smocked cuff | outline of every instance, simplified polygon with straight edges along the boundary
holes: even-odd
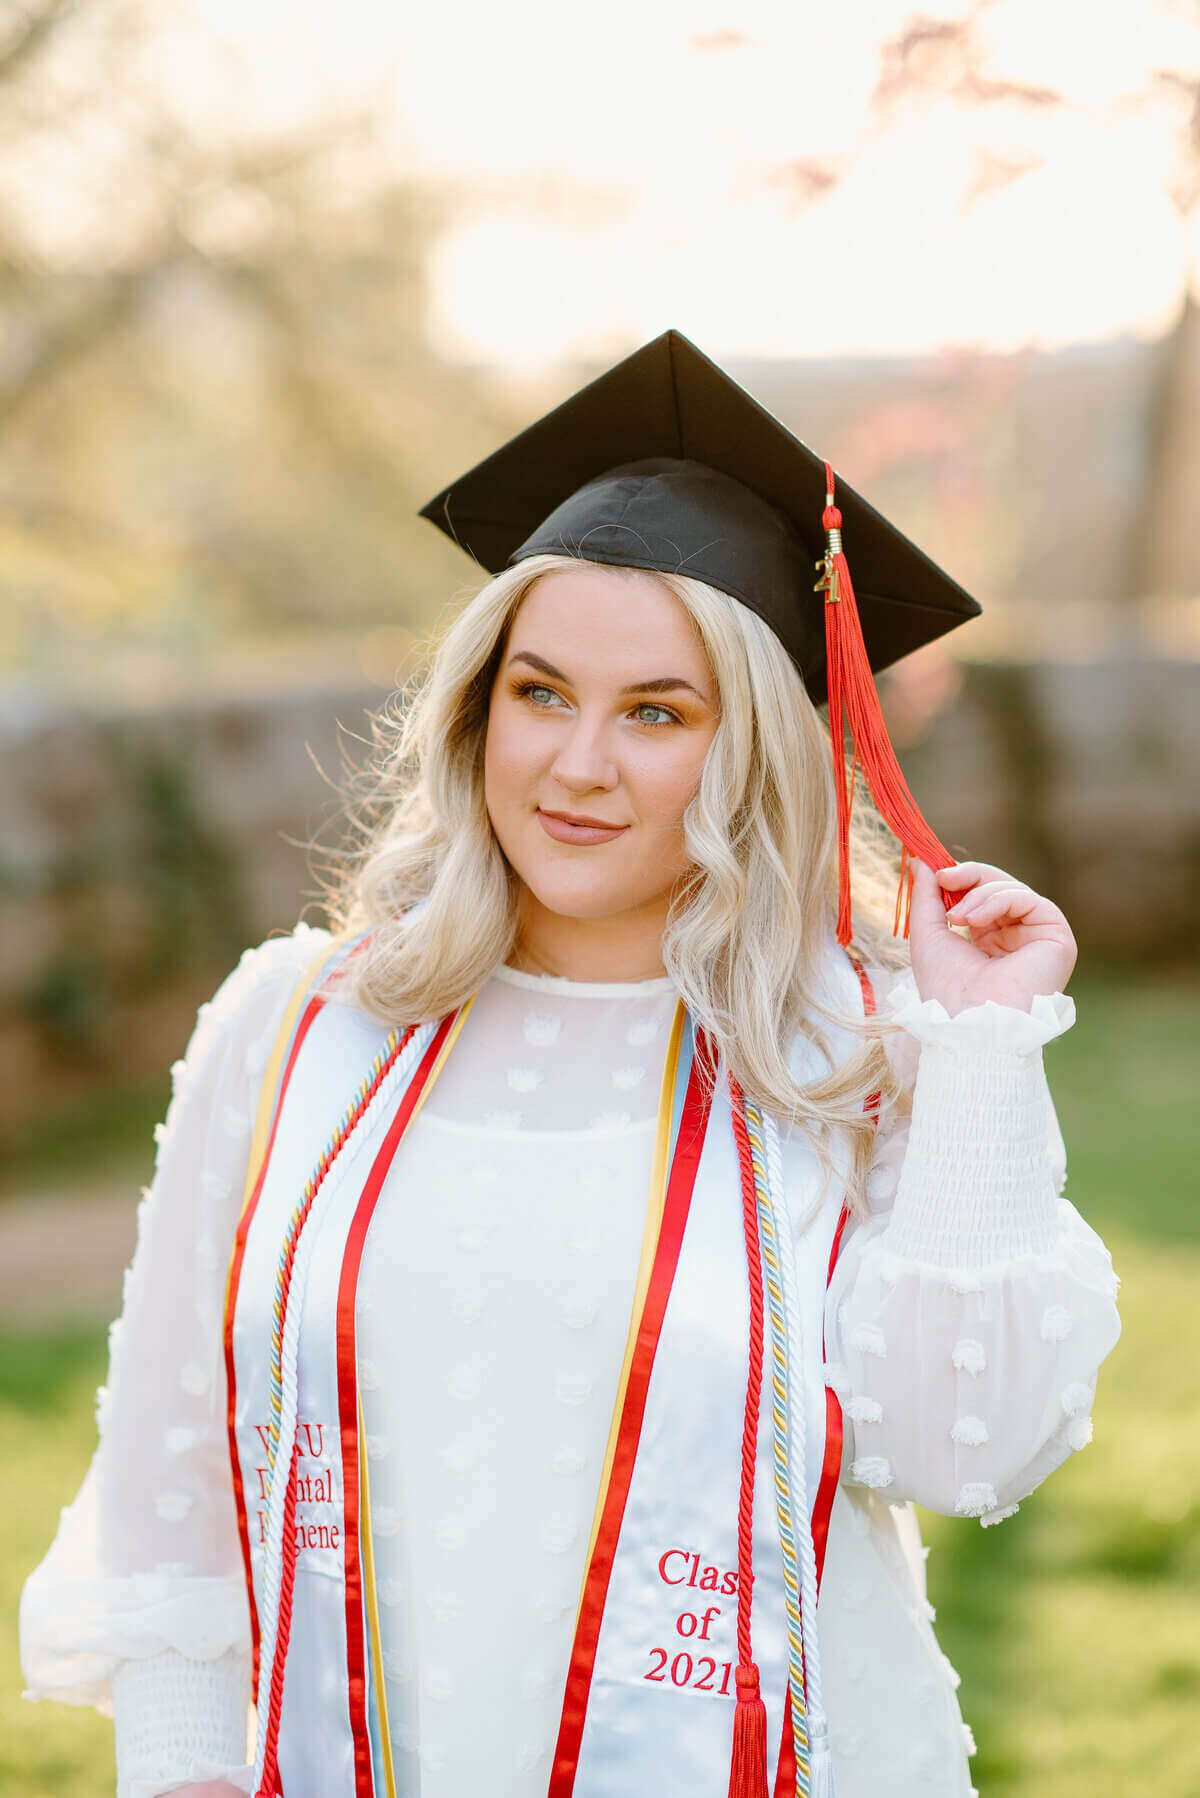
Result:
[[[1036,996],[1031,1013],[990,1001],[949,1017],[940,1001],[921,1001],[914,989],[896,996],[891,1015],[923,1044],[913,1095],[912,1127],[893,1209],[886,1233],[889,1253],[936,1268],[977,1270],[1053,1250],[1057,1227],[1056,1188],[1051,1165],[1047,1129],[1049,1102],[1040,1048],[1074,1022],[1074,1002],[1062,994]]]
[[[150,1658],[126,1662],[112,1673],[112,1690],[118,1782],[117,1798],[157,1798],[196,1783],[223,1779],[249,1793],[254,1769],[248,1758],[250,1657],[235,1653],[210,1661],[194,1661],[168,1650]]]

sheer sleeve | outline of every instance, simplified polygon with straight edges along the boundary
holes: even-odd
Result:
[[[998,1522],[1090,1436],[1098,1368],[1118,1340],[1117,1280],[1106,1245],[1064,1196],[1065,1151],[1042,1065],[1042,1047],[1074,1023],[1074,1001],[1061,994],[1036,997],[1031,1013],[989,1002],[949,1017],[937,1001],[920,1002],[911,974],[903,975],[879,1007],[905,1030],[885,1040],[903,1092],[881,1115],[868,1192],[872,1216],[855,1228],[839,1259],[827,1298],[826,1329],[830,1382],[842,1400],[847,1449],[843,1477],[900,1504],[909,1498],[936,1512]]]
[[[20,1616],[21,1656],[29,1697],[92,1705],[115,1717],[120,1798],[146,1798],[181,1781],[241,1767],[246,1755],[250,1632],[228,1454],[222,1332],[226,1275],[242,1198],[258,1096],[274,1040],[299,977],[328,941],[326,933],[303,928],[248,952],[209,1005],[202,1007],[184,1058],[172,1070],[174,1094],[164,1122],[157,1127],[156,1174],[139,1207],[136,1250],[125,1279],[121,1317],[111,1326],[108,1384],[97,1393],[98,1446],[76,1499],[62,1512],[54,1542],[23,1588]]]

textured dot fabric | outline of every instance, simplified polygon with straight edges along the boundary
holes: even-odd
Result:
[[[594,1507],[623,1356],[643,1234],[661,1079],[676,996],[670,980],[590,986],[500,968],[478,996],[454,1052],[403,1143],[368,1238],[359,1284],[359,1347],[373,1365],[407,1371],[364,1395],[364,1419],[375,1448],[371,1463],[372,1510],[385,1509],[389,1533],[375,1548],[385,1583],[389,1720],[399,1788],[429,1794],[546,1792]]]
[[[397,1156],[368,1238],[359,1291],[360,1376],[369,1460],[384,1665],[399,1790],[433,1798],[486,1789],[495,1798],[541,1798],[547,1783],[592,1512],[632,1301],[674,989],[668,979],[614,986],[552,980],[500,967],[480,992],[457,1045]],[[829,1380],[844,1404],[845,1447],[817,1623],[838,1798],[970,1798],[972,1738],[959,1709],[958,1677],[937,1645],[913,1500],[971,1526],[1000,1524],[1053,1469],[1091,1440],[1098,1368],[1119,1337],[1115,1276],[1107,1249],[1062,1193],[1066,1161],[1042,1067],[1042,1047],[1074,1021],[1063,994],[1036,1000],[1031,1014],[989,1004],[949,1017],[902,976],[871,970],[881,1012],[901,1026],[886,1042],[903,1091],[882,1113],[868,1189],[870,1215],[847,1236],[825,1312]],[[201,1016],[175,1079],[97,1407],[99,1443],[85,1480],[21,1597],[21,1658],[30,1695],[97,1706],[115,1716],[119,1798],[150,1798],[219,1775],[248,1790],[249,1627],[225,1438],[221,1306],[260,1087],[278,1025],[298,977],[327,939],[306,928],[250,952]],[[783,1133],[784,1198],[795,1230],[812,1209],[810,1162]]]

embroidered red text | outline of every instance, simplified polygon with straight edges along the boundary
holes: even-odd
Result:
[[[335,1490],[332,1465],[325,1458],[325,1423],[300,1420],[297,1425],[295,1441],[298,1452],[297,1469],[297,1504],[301,1507],[319,1507],[333,1511],[337,1521],[330,1517],[296,1517],[295,1536],[297,1550],[324,1549],[338,1551],[341,1545],[340,1498]],[[255,1423],[254,1429],[262,1447],[264,1461],[253,1469],[257,1484],[255,1514],[256,1528],[254,1542],[256,1549],[265,1546],[269,1495],[269,1425]]]

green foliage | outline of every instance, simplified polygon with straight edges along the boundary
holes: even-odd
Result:
[[[28,1004],[35,1023],[58,1057],[72,1061],[94,1059],[104,1040],[108,1020],[107,981],[102,965],[79,945],[69,945],[54,952],[40,968],[29,991]]]
[[[138,824],[134,858],[150,925],[148,952],[138,975],[146,984],[180,967],[217,959],[249,935],[244,918],[236,859],[217,829],[205,817],[195,797],[193,776],[187,757],[162,750],[133,750],[121,743],[119,751]]]
[[[1146,1789],[1159,1798],[1189,1798],[1200,1789],[1200,1739],[1193,1725],[1200,1685],[1200,1408],[1195,1379],[1200,1242],[1191,1159],[1195,1092],[1200,1089],[1200,1047],[1194,1027],[1197,987],[1192,983],[1088,982],[1075,989],[1081,1025],[1047,1053],[1049,1075],[1070,1156],[1072,1200],[1105,1236],[1121,1279],[1122,1338],[1100,1372],[1093,1440],[996,1528],[922,1514],[939,1642],[962,1676],[959,1700],[979,1744],[971,1776],[985,1798],[1117,1798]],[[94,1438],[91,1397],[104,1365],[103,1337],[98,1332],[0,1340],[0,1418],[16,1475],[8,1484],[11,1525],[0,1553],[0,1599],[14,1611],[21,1581],[49,1544],[59,1509],[78,1488]],[[10,1798],[87,1798],[111,1790],[111,1727],[88,1711],[21,1704],[13,1631],[0,1640],[0,1789]]]
[[[114,804],[105,806],[46,880],[48,893],[69,902],[59,942],[33,976],[25,995],[29,1013],[56,1057],[102,1063],[119,1001],[187,968],[218,966],[250,937],[237,859],[197,799],[189,756],[114,727],[103,738],[115,775]],[[129,920],[121,947],[101,942],[101,922],[109,912]]]

